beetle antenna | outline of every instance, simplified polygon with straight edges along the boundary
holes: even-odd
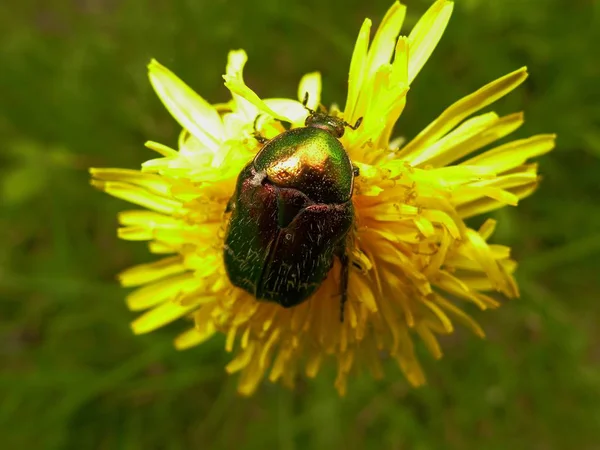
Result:
[[[256,140],[261,144],[268,142],[268,139],[261,135],[257,128],[259,118],[261,117],[261,114],[257,114],[253,123],[253,131],[254,129],[253,135]]]
[[[304,107],[304,108],[308,110],[310,114],[315,114],[315,110],[312,109],[307,106],[309,97],[309,94],[307,90],[304,95],[302,103]]]
[[[258,133],[257,127],[259,118],[260,118],[260,114],[257,114],[253,123],[253,129],[255,133]]]
[[[359,117],[361,118],[358,118],[354,125],[349,124],[348,122],[344,121],[344,126],[351,128],[352,130],[356,130],[361,124],[363,120],[363,117]]]

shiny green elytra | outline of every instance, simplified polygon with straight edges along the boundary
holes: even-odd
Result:
[[[308,299],[324,281],[337,255],[342,264],[340,293],[341,299],[341,320],[343,320],[343,306],[347,298],[348,276],[348,258],[345,251],[346,238],[354,220],[352,197],[354,178],[357,174],[340,140],[348,123],[335,117],[308,109],[310,113],[305,122],[305,126],[284,132],[270,140],[256,137],[264,145],[250,163],[244,167],[237,179],[236,189],[226,209],[231,212],[224,248],[224,261],[229,278],[233,284],[245,290],[259,300],[275,302],[285,307],[292,307]],[[359,119],[352,129],[361,125]]]

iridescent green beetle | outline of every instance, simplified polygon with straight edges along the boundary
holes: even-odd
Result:
[[[224,261],[229,278],[233,284],[247,291],[259,300],[276,302],[284,307],[292,307],[308,299],[324,281],[333,264],[335,255],[341,260],[341,288],[340,316],[342,321],[348,286],[349,262],[345,249],[347,236],[354,220],[352,198],[354,177],[358,175],[340,141],[346,126],[355,129],[361,124],[361,118],[352,126],[338,118],[306,108],[310,112],[303,127],[286,131],[270,140],[257,136],[263,146],[252,161],[243,169],[238,177],[235,191],[227,206],[227,212],[231,212],[224,248]],[[305,108],[308,98],[307,94],[303,101]]]

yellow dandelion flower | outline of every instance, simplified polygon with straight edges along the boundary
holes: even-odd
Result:
[[[404,108],[410,85],[436,47],[452,14],[453,2],[437,0],[407,36],[399,36],[406,9],[399,1],[392,5],[371,40],[371,20],[364,20],[350,63],[348,94],[344,111],[334,107],[328,113],[353,124],[362,117],[362,123],[355,130],[348,128],[340,140],[357,172],[351,199],[355,214],[345,249],[351,261],[344,321],[340,321],[340,262],[337,257],[325,280],[308,300],[288,309],[273,302],[261,301],[231,283],[224,262],[224,242],[230,218],[227,205],[235,190],[237,177],[261,147],[254,128],[268,139],[285,132],[284,123],[303,128],[308,112],[300,100],[308,93],[308,108],[319,109],[321,82],[318,72],[303,76],[298,89],[298,99],[262,99],[244,83],[242,71],[247,59],[243,50],[230,52],[224,80],[233,97],[227,104],[211,105],[156,60],[149,64],[149,78],[157,94],[182,129],[177,150],[155,142],[145,144],[162,156],[143,163],[141,170],[92,169],[93,185],[112,195],[146,208],[121,212],[118,234],[122,239],[148,241],[151,253],[165,255],[156,262],[136,266],[119,274],[122,285],[137,288],[126,297],[129,309],[145,312],[131,324],[135,333],[146,333],[184,316],[193,317],[195,326],[175,339],[176,348],[183,349],[202,343],[218,332],[226,335],[226,350],[235,354],[225,371],[240,372],[239,392],[252,395],[263,378],[292,385],[299,372],[313,378],[327,358],[337,361],[336,389],[344,395],[348,373],[357,368],[367,367],[378,378],[384,373],[379,359],[382,351],[395,359],[411,384],[418,386],[426,380],[415,354],[413,338],[418,335],[435,358],[443,356],[436,335],[453,333],[453,320],[484,336],[482,328],[458,306],[457,301],[468,301],[483,309],[498,307],[498,302],[486,292],[499,292],[510,298],[519,296],[512,274],[516,267],[508,247],[487,243],[495,228],[494,220],[487,220],[478,230],[467,227],[465,218],[514,204],[537,188],[537,166],[527,160],[552,150],[556,136],[548,134],[521,139],[476,152],[517,129],[524,121],[521,113],[502,116],[481,110],[519,86],[528,76],[524,67],[486,85],[450,106],[412,140],[401,147],[391,134]]]

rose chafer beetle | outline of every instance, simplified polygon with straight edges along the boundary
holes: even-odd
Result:
[[[340,292],[340,318],[343,322],[344,303],[347,299],[349,259],[346,253],[346,239],[355,219],[352,200],[354,177],[358,175],[340,141],[346,126],[356,130],[362,119],[351,125],[339,118],[307,108],[309,112],[304,127],[288,130],[269,140],[256,134],[257,139],[263,146],[252,161],[245,166],[238,177],[235,191],[225,211],[231,213],[224,246],[224,260],[227,273],[232,283],[253,295],[256,299],[275,302],[286,308],[295,306],[308,299],[324,281],[333,265],[335,256],[341,261]],[[303,103],[305,108],[309,97],[306,93]]]

